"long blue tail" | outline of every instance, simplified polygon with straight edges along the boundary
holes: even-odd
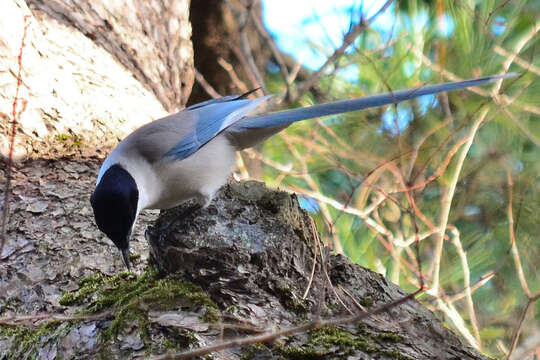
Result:
[[[519,76],[514,72],[501,75],[495,75],[477,78],[469,79],[457,82],[453,82],[427,86],[413,89],[407,89],[393,92],[353,99],[343,100],[307,107],[288,110],[262,115],[249,116],[239,121],[235,126],[236,128],[251,129],[263,128],[289,124],[295,122],[311,118],[331,115],[349,112],[396,103],[427,95],[490,83],[500,79],[504,79]]]

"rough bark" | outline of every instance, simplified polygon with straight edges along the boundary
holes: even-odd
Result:
[[[235,309],[224,313],[258,326],[286,328],[319,318],[329,319],[360,312],[359,305],[369,311],[402,298],[408,294],[382,276],[352,263],[345,256],[330,254],[319,242],[307,213],[301,209],[295,196],[284,192],[268,190],[262,183],[251,181],[240,183],[231,183],[224,187],[209,207],[195,211],[187,204],[162,215],[146,233],[152,262],[165,274],[180,274],[205,289],[220,309]],[[267,356],[291,358],[420,359],[483,359],[481,355],[466,346],[429,311],[414,299],[356,324],[303,333],[278,341],[273,344],[247,349],[231,351],[227,358],[260,358]],[[316,265],[311,286],[309,286],[312,269]],[[303,298],[304,291],[309,288],[307,297]]]
[[[307,214],[299,208],[296,196],[269,190],[257,181],[227,184],[206,209],[193,211],[189,204],[164,213],[146,233],[152,259],[159,272],[143,271],[140,260],[136,262],[138,274],[114,273],[115,268],[107,267],[110,257],[96,255],[96,248],[111,248],[109,244],[89,245],[98,237],[93,223],[79,227],[69,222],[57,230],[57,239],[25,240],[31,244],[11,251],[3,290],[3,314],[48,309],[72,314],[81,312],[89,317],[85,320],[61,321],[28,329],[21,326],[0,328],[0,346],[7,359],[37,356],[41,358],[134,358],[202,347],[226,339],[246,336],[302,324],[312,320],[334,318],[348,314],[338,298],[355,314],[360,311],[355,301],[368,311],[406,296],[404,292],[379,274],[350,263],[346,258],[323,251],[316,239]],[[412,300],[355,324],[313,330],[261,345],[228,349],[210,356],[215,359],[260,359],[264,358],[307,359],[347,358],[372,359],[485,359],[467,346],[417,301]],[[85,165],[69,162],[63,164],[71,175],[65,177],[58,174],[58,165],[40,161],[17,172],[31,177],[37,168],[46,173],[49,164],[48,181],[59,181],[53,189],[62,189],[61,183],[77,182],[72,177],[80,173],[96,172],[95,164]],[[52,202],[63,190],[33,195],[39,198],[16,210],[16,216],[41,213],[41,218],[58,216],[58,205]],[[34,286],[23,291],[15,284],[26,277],[34,277],[26,282]],[[303,295],[308,285],[315,259],[313,282],[305,299]],[[67,240],[89,230],[85,241]],[[22,233],[35,233],[27,222],[21,224]],[[50,208],[45,211],[38,201],[45,201]],[[92,185],[83,183],[77,193],[84,193],[83,187]],[[326,269],[334,290],[324,275]],[[76,261],[86,264],[84,271]],[[73,279],[82,279],[76,286]]]
[[[141,125],[183,106],[187,101],[193,80],[193,53],[190,38],[191,29],[188,20],[188,0],[111,2],[105,1],[71,1],[10,0],[2,2],[2,18],[0,24],[0,85],[3,91],[0,96],[0,152],[3,158],[8,154],[13,106],[17,93],[18,58],[21,53],[21,73],[17,107],[18,121],[15,152],[16,158],[37,157],[56,157],[75,153],[86,155],[103,155],[122,138]]]

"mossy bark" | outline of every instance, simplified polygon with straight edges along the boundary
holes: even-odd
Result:
[[[22,327],[0,329],[0,346],[7,359],[32,358],[105,358],[121,359],[143,357],[205,346],[219,341],[299,325],[311,320],[337,317],[361,311],[355,303],[361,303],[368,311],[406,296],[404,292],[381,275],[351,263],[343,256],[331,254],[317,242],[307,213],[299,208],[296,196],[282,192],[269,190],[262,184],[254,181],[226,184],[207,208],[193,211],[190,204],[165,212],[145,234],[150,246],[150,264],[142,274],[124,273],[113,275],[94,274],[80,281],[77,289],[66,292],[60,300],[60,304],[76,308],[81,315],[102,317],[68,322],[54,322],[31,329]],[[356,324],[322,328],[280,339],[274,342],[230,349],[209,356],[216,359],[347,359],[485,359],[467,346],[428,311],[414,299]],[[315,261],[313,280],[305,297]]]

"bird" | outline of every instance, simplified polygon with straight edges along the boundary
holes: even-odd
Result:
[[[95,188],[90,199],[97,226],[119,249],[126,267],[130,270],[129,241],[139,213],[144,209],[169,209],[193,198],[202,207],[207,206],[219,188],[224,185],[234,168],[237,151],[257,145],[296,122],[313,118],[349,112],[396,103],[427,95],[481,85],[518,75],[514,72],[391,92],[366,97],[349,99],[264,114],[251,115],[259,106],[268,101],[271,95],[252,99],[248,98],[249,93],[241,95],[231,95],[202,102],[188,107],[179,112],[148,123],[134,131],[118,144],[103,162],[98,175]]]

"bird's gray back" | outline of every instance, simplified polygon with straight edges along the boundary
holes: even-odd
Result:
[[[165,154],[179,142],[189,136],[195,131],[198,118],[197,113],[183,111],[152,122],[145,125],[137,130],[125,139],[126,145],[125,152],[135,152],[151,164],[163,160]]]

